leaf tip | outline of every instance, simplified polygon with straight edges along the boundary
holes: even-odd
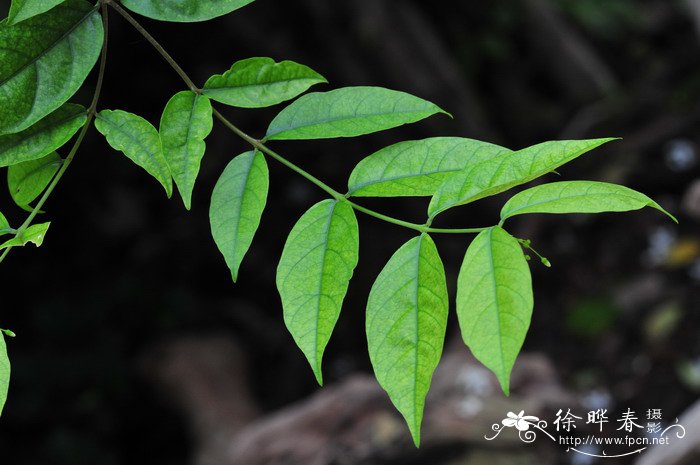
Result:
[[[322,370],[320,366],[316,366],[318,367],[313,367],[313,371],[317,382],[320,387],[323,387],[324,383]]]

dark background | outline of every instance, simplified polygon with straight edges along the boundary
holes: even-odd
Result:
[[[396,141],[442,135],[456,135],[494,142],[515,150],[547,139],[624,137],[560,169],[561,180],[586,179],[619,182],[650,195],[681,220],[678,226],[654,210],[599,216],[534,216],[512,220],[512,233],[529,238],[555,265],[549,270],[532,261],[536,301],[534,317],[523,351],[542,353],[552,362],[565,389],[582,396],[599,392],[615,400],[611,408],[662,409],[669,420],[681,414],[700,393],[700,317],[698,313],[700,272],[700,206],[698,150],[700,122],[700,11],[691,12],[695,0],[526,0],[493,2],[378,0],[260,0],[238,12],[203,24],[171,24],[142,21],[199,84],[243,57],[263,56],[300,61],[328,77],[332,88],[350,85],[378,85],[407,91],[438,103],[456,118],[435,117],[417,124],[358,139],[274,144],[287,157],[341,191],[354,164],[374,151]],[[209,234],[208,199],[218,176],[230,159],[248,148],[216,121],[189,213],[176,195],[168,202],[160,186],[92,131],[46,207],[52,225],[43,247],[14,250],[0,269],[2,324],[19,335],[8,343],[13,366],[10,396],[0,424],[0,461],[13,464],[185,464],[195,452],[191,421],[173,396],[153,378],[164,347],[182,339],[216,336],[234,340],[248,366],[245,375],[257,406],[264,415],[310,395],[318,389],[303,357],[285,330],[275,284],[275,269],[286,235],[302,212],[324,196],[321,191],[271,160],[271,192],[261,226],[235,285]],[[151,47],[114,12],[110,13],[110,57],[100,108],[123,109],[144,116],[156,125],[167,99],[185,87]],[[334,385],[352,373],[370,370],[364,335],[364,307],[371,283],[389,257],[412,233],[361,214],[361,259],[324,362],[327,384]],[[495,223],[505,196],[500,196],[456,210],[439,221],[441,227],[477,227]],[[240,110],[218,106],[231,120],[257,138],[279,109]],[[408,220],[424,222],[425,198],[389,201],[367,200],[361,203]],[[436,237],[447,270],[451,293],[469,237]],[[2,190],[0,206],[12,224],[19,224],[25,216]],[[74,100],[89,103],[95,73]],[[451,317],[449,340],[454,339],[456,318]],[[428,457],[422,464],[444,463]],[[10,2],[0,1],[3,16]]]

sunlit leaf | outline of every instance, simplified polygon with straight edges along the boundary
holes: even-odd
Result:
[[[98,59],[102,44],[104,31],[97,7],[83,0],[67,0],[51,10],[15,25],[0,24],[0,134],[16,133],[29,127],[61,106],[77,91]]]
[[[0,330],[0,415],[2,414],[4,406],[5,405],[8,393],[11,371],[11,365],[8,357],[4,331]]]
[[[122,152],[137,165],[143,168],[163,185],[169,198],[172,194],[172,178],[168,164],[163,153],[159,132],[146,120],[134,114],[119,110],[104,110],[97,114],[95,125],[99,132],[105,136],[111,147]]]
[[[509,393],[510,374],[529,328],[533,307],[533,297],[530,270],[519,242],[504,230],[496,226],[481,232],[468,248],[459,272],[457,292],[457,312],[459,323],[464,341],[475,357],[496,375],[504,392]]]
[[[235,63],[230,69],[221,75],[215,75],[208,79],[203,88],[203,93],[214,100],[231,106],[247,108],[258,108],[271,106],[296,97],[307,90],[313,85],[327,82],[325,78],[306,66],[290,61],[284,61],[276,64],[272,58],[250,58]]]
[[[38,197],[47,187],[61,166],[62,160],[58,154],[55,152],[43,158],[11,166],[8,170],[8,185],[10,193],[14,201],[20,206],[26,207]]]
[[[347,203],[334,200],[325,200],[312,207],[297,222],[288,237],[277,270],[277,287],[283,303],[284,320],[290,332],[310,363],[319,384],[323,384],[322,367],[323,354],[339,316],[348,285],[358,261],[359,243],[358,225],[352,207]]]
[[[394,254],[376,279],[369,296],[367,307],[366,328],[370,358],[378,381],[387,392],[396,407],[404,416],[417,446],[420,441],[420,432],[426,395],[429,389],[434,371],[441,357],[445,335],[449,305],[444,268],[433,240],[424,234],[407,242]]]
[[[192,193],[206,147],[204,140],[210,133],[213,125],[211,104],[208,98],[190,91],[184,91],[173,96],[167,105],[163,113],[160,124],[160,135],[164,154],[175,182],[177,185],[186,208],[190,210]]]
[[[210,222],[212,235],[232,274],[232,279],[236,282],[241,263],[249,248],[260,223],[261,217],[266,203],[269,185],[269,176],[268,169],[264,156],[259,152],[251,151],[238,156],[229,163],[220,177],[213,191],[210,208]]]
[[[62,146],[85,124],[87,117],[85,108],[79,105],[67,103],[49,115],[28,128],[18,133],[0,136],[0,167],[12,165],[41,158],[53,152]]]
[[[401,142],[385,148],[365,158],[355,167],[348,182],[350,195],[357,197],[365,197],[432,196],[446,178],[460,171],[466,167],[511,151],[502,147],[484,142],[469,139],[453,137],[436,137],[422,140]]]
[[[501,217],[503,221],[513,216],[530,213],[549,213],[553,214],[582,213],[620,212],[641,209],[648,206],[656,209],[664,213],[675,221],[677,220],[657,203],[645,195],[624,186],[602,182],[584,181],[568,181],[551,183],[533,187],[515,195],[505,204],[501,211]]]
[[[19,233],[13,238],[0,245],[0,250],[10,247],[24,246],[30,243],[32,243],[38,247],[42,245],[44,240],[45,235],[50,226],[50,223],[45,223],[41,224],[30,225],[27,229]]]
[[[122,4],[127,8],[137,13],[147,17],[163,21],[180,22],[195,22],[204,21],[227,14],[253,2],[255,0],[122,0]]]
[[[471,165],[445,180],[431,200],[428,213],[432,217],[452,207],[465,204],[503,192],[517,185],[525,183],[550,172],[589,151],[614,139],[606,139],[555,141],[546,142]]]
[[[317,139],[344,137],[352,137],[384,130],[415,122],[444,111],[432,103],[409,94],[378,87],[347,87],[327,92],[304,95],[280,112],[270,125],[265,139],[272,140]]]

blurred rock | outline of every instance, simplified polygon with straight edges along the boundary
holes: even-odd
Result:
[[[689,187],[686,190],[682,202],[682,209],[685,214],[696,220],[700,220],[700,178],[691,183]]]
[[[669,431],[670,444],[654,446],[650,447],[646,453],[635,462],[635,465],[694,465],[700,463],[700,401],[689,408],[679,419],[678,423],[685,428],[685,436],[680,438],[676,434]]]

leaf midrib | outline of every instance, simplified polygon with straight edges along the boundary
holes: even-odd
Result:
[[[99,3],[98,3],[84,16],[59,38],[53,42],[50,46],[45,48],[43,51],[4,80],[0,81],[0,88],[21,74],[30,67],[35,65],[37,62],[51,51],[60,43],[69,36],[81,25],[100,8]]]

